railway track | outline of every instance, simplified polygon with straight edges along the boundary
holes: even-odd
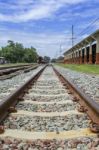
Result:
[[[9,66],[8,68],[6,67],[2,68],[4,67],[0,68],[0,78],[2,78],[2,76],[8,76],[9,74],[13,74],[14,73],[22,70],[26,70],[34,66],[35,65],[29,64],[31,65],[27,65],[13,66]]]
[[[37,65],[33,66],[35,65],[31,65],[29,66],[25,66],[16,68],[6,69],[2,71],[1,70],[0,81],[3,80],[9,79],[13,77],[18,75],[23,72],[25,73],[37,68],[39,66]]]
[[[4,65],[0,66],[0,70],[8,69],[21,67],[27,67],[31,65],[34,65],[32,64],[18,64],[20,65],[15,65],[3,66]]]
[[[38,66],[37,68],[32,70],[28,72],[22,72],[16,76],[10,79],[5,80],[1,80],[0,83],[0,101],[2,101],[2,99],[3,99],[8,96],[8,95],[12,93],[19,87],[27,81],[28,81],[29,77],[30,78],[38,72],[40,71],[40,69],[44,66]]]
[[[87,101],[87,98],[81,96],[75,89],[75,87],[71,87],[69,83],[55,70],[50,65],[41,69],[40,72],[35,75],[30,79],[23,85],[3,101],[0,104],[0,119],[1,123],[0,130],[0,149],[7,149],[14,150],[12,149],[25,150],[72,150],[70,149],[77,150],[75,149],[82,150],[99,150],[99,139],[98,134],[99,130],[99,124],[98,112],[91,108],[91,112],[89,107],[79,105],[84,105],[80,102],[85,98]],[[90,115],[90,111],[95,119],[95,123]],[[91,123],[94,122],[94,124]]]

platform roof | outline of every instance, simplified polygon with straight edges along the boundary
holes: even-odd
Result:
[[[70,52],[75,49],[83,47],[86,45],[87,45],[95,41],[96,41],[96,37],[99,36],[99,29],[97,30],[93,33],[78,43],[65,52],[64,51],[64,55],[68,54]]]

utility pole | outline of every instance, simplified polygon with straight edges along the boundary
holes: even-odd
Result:
[[[72,24],[72,39],[71,37],[72,41],[72,46],[73,49],[74,44],[74,38],[75,40],[74,35],[74,26]],[[73,63],[74,61],[74,50],[72,49],[73,55],[72,58],[73,56]]]
[[[74,45],[74,26],[72,24],[72,48]]]
[[[71,38],[65,38],[71,40],[72,42],[72,47],[74,46],[74,39],[76,39],[74,36],[74,25],[72,25],[72,33]],[[60,44],[59,52],[60,56],[62,52],[62,44]],[[74,57],[74,50],[72,49],[73,55]],[[56,54],[57,56],[57,51]]]

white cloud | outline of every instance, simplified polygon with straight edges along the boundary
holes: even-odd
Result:
[[[19,26],[15,27],[11,29],[9,26],[9,30],[3,26],[0,27],[0,46],[2,46],[6,44],[8,39],[22,43],[27,47],[32,46],[36,47],[40,55],[48,55],[52,57],[57,53],[55,52],[60,50],[60,45],[62,42],[62,49],[66,50],[67,49],[71,47],[71,40],[66,39],[65,37],[71,37],[71,33],[64,31],[64,33],[59,33],[57,28],[55,31],[57,31],[55,33],[51,31],[52,29],[44,28],[45,25],[46,24],[43,24],[44,26],[40,26],[41,24],[36,24],[35,20],[38,20],[46,18],[48,19],[50,18],[57,17],[55,15],[58,10],[64,6],[65,6],[66,11],[58,14],[58,21],[63,20],[61,21],[68,20],[67,21],[71,19],[71,23],[73,19],[77,20],[76,24],[77,30],[77,32],[84,29],[87,25],[89,21],[89,19],[85,20],[90,16],[95,16],[96,10],[98,13],[99,9],[98,8],[94,10],[93,7],[90,8],[80,12],[79,10],[75,11],[74,15],[73,13],[72,15],[72,11],[73,10],[68,7],[69,6],[80,3],[81,2],[85,2],[85,0],[36,0],[10,0],[10,3],[1,3],[0,1],[0,21],[3,22],[1,21],[15,22],[20,23]],[[28,32],[32,27],[37,25],[37,29],[42,33],[32,33]],[[2,7],[5,11],[7,8],[8,13],[3,13],[5,12],[1,10]],[[24,26],[22,30],[23,31],[19,30],[20,26],[20,25]],[[31,20],[34,20],[28,23],[20,24],[23,22],[27,22]],[[67,30],[69,29],[70,30],[71,29],[67,27],[68,23],[66,26]],[[99,27],[99,24],[96,24],[97,27]],[[81,40],[84,37],[80,36]],[[80,17],[80,22],[78,21],[79,19]],[[81,8],[83,7],[80,4]],[[75,40],[76,43],[78,40],[77,38],[77,41]],[[70,23],[69,26],[71,26]],[[17,30],[14,29],[16,28]],[[48,33],[46,32],[49,31]]]
[[[1,38],[0,42],[0,46],[2,46],[6,45],[8,40],[14,40],[12,41],[23,43],[24,46],[27,47],[34,46],[37,50],[39,54],[43,56],[46,55],[53,57],[54,57],[54,54],[55,56],[57,49],[59,52],[60,45],[62,42],[62,48],[66,47],[68,49],[69,45],[70,47],[71,41],[66,39],[66,34],[60,33],[54,34],[56,33],[40,33],[38,34],[34,33],[30,33],[18,31],[10,31],[7,29],[4,30],[4,27],[2,31],[0,31],[0,38]],[[68,37],[70,37],[70,35],[68,32]]]
[[[1,12],[0,15],[0,21],[4,21],[17,22],[25,22],[31,20],[36,20],[45,18],[49,18],[51,16],[60,8],[65,5],[77,4],[77,3],[85,1],[86,0],[71,0],[73,1],[67,0],[49,0],[51,1],[43,0],[39,0],[35,3],[33,0],[25,1],[27,0],[18,1],[20,0],[16,1],[16,3],[13,3],[13,8],[16,7],[14,12],[10,14],[6,14],[5,16],[5,14]],[[12,3],[11,5],[10,9],[12,7]],[[5,8],[8,9],[9,9],[9,8]],[[6,7],[6,5],[4,6]]]

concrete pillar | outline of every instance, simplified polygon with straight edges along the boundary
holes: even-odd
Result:
[[[69,65],[71,62],[71,55],[69,53]]]
[[[92,43],[90,43],[89,50],[89,64],[92,64]]]
[[[66,63],[66,59],[64,57],[64,65]]]
[[[80,64],[82,64],[82,49],[80,49]]]
[[[67,65],[68,63],[68,54],[67,56]]]
[[[73,62],[73,51],[72,53],[72,64]]]
[[[74,51],[74,64],[76,64],[76,53]]]
[[[68,63],[68,54],[67,56],[67,65]]]
[[[67,61],[67,56],[64,56],[64,62],[66,65]]]
[[[68,54],[68,65],[70,62],[70,56]]]
[[[88,63],[87,62],[87,50],[85,46],[85,48],[84,59],[84,64]]]
[[[74,62],[74,52],[73,54],[73,64]]]
[[[74,52],[74,62],[76,65],[76,52]]]
[[[75,62],[77,65],[77,52],[75,50]]]
[[[67,54],[66,57],[65,63],[67,63]]]
[[[69,55],[69,65],[70,63],[70,53]]]
[[[77,50],[77,64],[79,64],[79,50]]]
[[[86,60],[88,64],[89,62],[89,47],[90,46],[86,47],[86,55],[87,53],[86,57],[87,55]]]
[[[78,51],[79,63],[80,65],[80,56],[81,58],[80,48]]]
[[[71,65],[72,63],[72,52],[71,54]]]
[[[73,63],[75,64],[75,51],[74,53],[73,60],[74,62]]]
[[[72,51],[71,53],[71,65],[72,63]]]
[[[73,55],[73,65],[74,63],[74,58],[75,60],[74,56],[74,52]]]
[[[98,35],[97,39],[96,52],[96,64],[99,64],[99,37]]]
[[[79,63],[79,49],[78,51],[78,65]]]
[[[74,63],[74,50],[72,50],[72,63]]]
[[[80,50],[78,50],[78,62],[80,65]]]
[[[78,49],[76,52],[76,62],[78,65]]]
[[[66,56],[66,63],[67,65],[68,57],[68,56]]]
[[[72,63],[72,54],[70,54],[70,63]]]
[[[68,63],[70,63],[70,55],[68,55]]]
[[[70,54],[70,63],[72,63],[72,54]]]
[[[77,54],[77,49],[76,51],[76,65],[78,62],[78,60],[77,57],[78,59]]]
[[[76,64],[78,64],[78,54],[76,50]]]

